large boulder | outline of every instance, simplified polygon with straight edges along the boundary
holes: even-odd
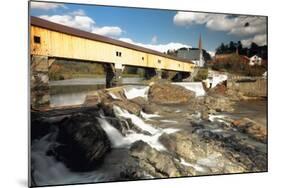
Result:
[[[110,142],[105,132],[101,127],[97,119],[89,114],[76,114],[66,118],[60,123],[59,129],[58,142],[62,143],[54,149],[54,153],[57,158],[62,161],[70,168],[74,170],[79,171],[89,170],[95,168],[100,162],[104,157],[106,153],[110,150]]]
[[[167,153],[161,152],[153,148],[145,142],[141,141],[137,141],[131,146],[130,151],[131,156],[135,157],[139,162],[139,166],[147,172],[155,177],[164,178],[170,177],[174,177],[187,176],[188,174],[188,170],[183,168],[177,161],[173,160],[172,156]]]
[[[192,162],[196,162],[198,159],[206,157],[206,151],[204,147],[201,147],[205,145],[203,144],[199,145],[195,140],[196,140],[196,138],[192,138],[192,134],[188,134],[187,132],[184,131],[178,132],[171,134],[163,134],[159,139],[162,144],[170,151],[174,153],[188,161]]]
[[[112,104],[118,106],[122,109],[124,109],[133,114],[138,115],[139,115],[141,110],[142,110],[141,106],[140,106],[137,104],[128,100],[116,100],[112,102]]]
[[[174,104],[185,103],[189,101],[191,99],[195,97],[195,93],[192,91],[188,90],[181,86],[165,83],[156,83],[152,85],[151,85],[149,89],[148,96],[149,101],[154,103],[161,104]]]

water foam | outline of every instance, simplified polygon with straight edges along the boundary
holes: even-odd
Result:
[[[205,168],[204,169],[201,165],[195,164],[194,164],[187,162],[182,158],[179,159],[181,160],[179,160],[182,165],[190,167],[193,167],[196,171],[201,172],[205,172],[206,171]]]
[[[96,171],[84,173],[73,172],[65,166],[62,162],[58,161],[52,156],[46,155],[47,151],[53,146],[51,145],[58,144],[55,141],[58,132],[52,132],[38,140],[34,140],[32,143],[31,150],[32,172],[32,176],[35,184],[38,186],[50,185],[69,184],[77,183],[94,182],[104,181],[109,179],[104,173],[100,172],[94,172]]]
[[[128,112],[128,111],[117,106],[113,106],[113,108],[114,112],[117,116],[127,118],[125,119],[130,119],[134,125],[135,125],[141,129],[148,132],[152,134],[154,134],[160,131],[155,128],[154,128],[149,124],[145,123],[144,120],[143,120],[139,117],[135,115]]]
[[[181,86],[188,90],[195,92],[195,94],[197,97],[202,96],[204,96],[206,92],[205,91],[203,87],[203,84],[200,82],[178,82],[176,83],[171,83],[173,84]]]
[[[125,136],[121,135],[120,132],[105,119],[101,118],[97,118],[101,126],[105,131],[108,136],[113,148],[125,148],[123,147],[129,148],[130,145],[135,142],[139,140],[141,140],[147,143],[153,148],[159,151],[166,150],[166,148],[159,142],[159,138],[163,133],[170,134],[174,133],[178,131],[178,129],[169,128],[161,130],[160,130],[155,134],[151,136],[133,132],[130,133]]]
[[[134,86],[136,87],[127,87],[123,88],[125,95],[127,99],[132,99],[138,97],[142,97],[146,99],[149,97],[147,97],[149,88],[148,86],[142,87],[138,86],[140,87]]]
[[[160,115],[156,114],[148,114],[142,111],[140,113],[141,117],[142,117],[146,120],[151,120],[153,118],[162,117]]]

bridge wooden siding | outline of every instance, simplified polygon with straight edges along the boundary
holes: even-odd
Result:
[[[86,32],[51,22],[37,18],[31,16],[30,41],[31,55],[38,55],[42,56],[62,58],[100,62],[105,63],[114,63],[116,68],[122,65],[126,65],[159,69],[186,72],[193,72],[195,65],[189,61],[172,57],[162,53],[141,47],[120,41],[94,34]],[[117,52],[121,52],[121,57],[116,55]],[[34,38],[40,39],[40,43]]]

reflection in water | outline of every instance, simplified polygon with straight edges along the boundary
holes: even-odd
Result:
[[[81,78],[77,79],[63,80],[55,81],[51,81],[50,84],[50,93],[51,95],[50,102],[51,107],[65,106],[82,104],[84,102],[85,98],[89,92],[105,88],[105,78]],[[139,84],[142,80],[142,78],[123,78],[123,83],[124,85],[131,84]]]
[[[50,101],[52,107],[63,106],[74,105],[78,105],[83,103],[88,93],[95,90],[105,88],[105,86],[103,85],[59,85],[55,86],[51,86],[50,88],[50,92],[51,96]]]

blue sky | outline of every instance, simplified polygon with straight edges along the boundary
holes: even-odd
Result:
[[[266,17],[239,16],[216,14],[185,12],[150,9],[143,9],[116,7],[112,7],[89,5],[67,4],[47,3],[31,2],[31,15],[69,26],[110,37],[157,50],[162,52],[172,48],[177,48],[185,46],[197,47],[200,34],[202,35],[203,43],[203,48],[209,51],[214,52],[217,47],[223,42],[236,41],[241,40],[244,46],[249,46],[250,42],[255,42],[260,45],[266,44]],[[249,23],[249,26],[245,27],[245,23]]]

